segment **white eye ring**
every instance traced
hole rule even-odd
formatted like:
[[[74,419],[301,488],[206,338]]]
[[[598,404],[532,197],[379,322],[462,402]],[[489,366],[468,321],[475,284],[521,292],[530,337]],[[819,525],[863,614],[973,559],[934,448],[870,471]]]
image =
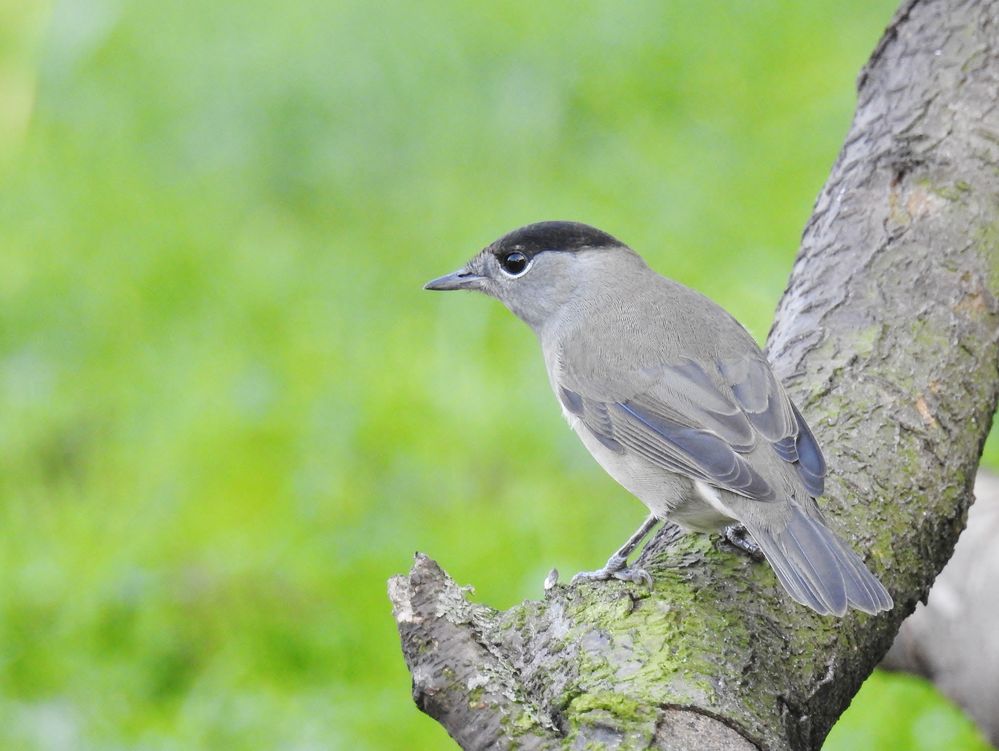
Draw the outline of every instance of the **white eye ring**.
[[[498,258],[499,265],[504,274],[512,278],[516,278],[522,276],[530,269],[533,259],[529,258],[523,253],[519,251],[513,251],[503,255]]]

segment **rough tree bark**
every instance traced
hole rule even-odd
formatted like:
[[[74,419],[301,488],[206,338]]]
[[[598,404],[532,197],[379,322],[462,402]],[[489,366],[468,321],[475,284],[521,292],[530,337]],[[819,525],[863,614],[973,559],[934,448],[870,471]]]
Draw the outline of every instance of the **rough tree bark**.
[[[943,693],[967,712],[993,746],[999,746],[999,590],[999,478],[988,472],[980,472],[975,483],[976,500],[969,512],[967,527],[959,539],[952,557],[935,581],[925,604],[918,605],[915,611],[903,624],[881,666],[890,670],[910,672],[928,678]]]
[[[879,618],[853,613],[842,619],[821,617],[788,600],[767,566],[716,548],[703,534],[657,541],[643,562],[657,579],[653,593],[621,582],[552,587],[541,601],[528,601],[502,613],[467,601],[462,590],[430,559],[419,554],[409,575],[392,578],[389,588],[417,703],[466,748],[816,749],[949,557],[965,519],[980,452],[995,409],[999,376],[999,123],[999,5],[979,0],[911,0],[900,8],[858,80],[858,110],[845,144],[818,200],[768,340],[771,360],[823,444],[830,470],[822,505],[831,521],[893,592],[897,607]]]

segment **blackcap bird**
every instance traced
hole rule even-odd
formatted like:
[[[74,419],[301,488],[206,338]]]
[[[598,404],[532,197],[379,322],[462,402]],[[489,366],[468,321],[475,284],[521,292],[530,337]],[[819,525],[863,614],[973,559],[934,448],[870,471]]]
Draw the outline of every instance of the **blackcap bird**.
[[[461,269],[425,284],[428,290],[477,290],[496,298],[532,328],[539,339],[551,385],[567,420],[592,456],[609,474],[648,507],[652,515],[601,570],[577,575],[576,579],[646,580],[649,574],[628,566],[627,557],[660,519],[687,530],[721,533],[746,552],[762,552],[791,598],[821,613],[843,615],[849,606],[871,614],[892,608],[892,598],[861,560],[827,525],[814,499],[822,494],[826,465],[821,451],[805,420],[785,392],[753,338],[732,316],[706,297],[656,273],[635,252],[609,234],[581,223],[554,221],[523,226],[490,244]]]

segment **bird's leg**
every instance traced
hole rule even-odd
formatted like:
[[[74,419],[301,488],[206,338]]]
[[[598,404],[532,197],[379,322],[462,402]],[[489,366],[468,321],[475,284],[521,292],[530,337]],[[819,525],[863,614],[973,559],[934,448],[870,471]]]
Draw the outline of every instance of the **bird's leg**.
[[[765,560],[764,554],[758,543],[751,537],[745,527],[740,523],[736,523],[725,527],[723,534],[726,541],[739,550],[746,554],[752,559],[756,561],[761,561]]]
[[[652,513],[636,531],[608,560],[604,567],[595,571],[577,573],[570,583],[575,584],[580,581],[604,581],[612,578],[639,583],[643,583],[651,587],[652,583],[652,576],[645,570],[638,567],[629,567],[627,561],[629,556],[660,520]]]

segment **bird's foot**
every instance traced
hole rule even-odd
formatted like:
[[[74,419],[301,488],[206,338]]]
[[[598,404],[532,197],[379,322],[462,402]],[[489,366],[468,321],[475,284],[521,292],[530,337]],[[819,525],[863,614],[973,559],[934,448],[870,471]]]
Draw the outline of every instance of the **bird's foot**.
[[[643,584],[651,589],[653,585],[653,579],[649,572],[643,568],[628,565],[627,559],[615,554],[610,558],[605,566],[595,571],[578,573],[571,579],[572,586],[583,581],[606,581],[612,579],[632,582],[638,584]]]
[[[725,528],[723,534],[726,541],[737,549],[746,554],[755,561],[761,561],[765,560],[765,556],[760,546],[752,538],[746,529],[742,524],[732,524]]]

